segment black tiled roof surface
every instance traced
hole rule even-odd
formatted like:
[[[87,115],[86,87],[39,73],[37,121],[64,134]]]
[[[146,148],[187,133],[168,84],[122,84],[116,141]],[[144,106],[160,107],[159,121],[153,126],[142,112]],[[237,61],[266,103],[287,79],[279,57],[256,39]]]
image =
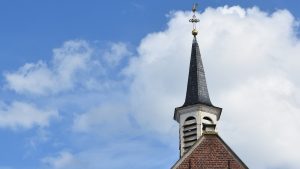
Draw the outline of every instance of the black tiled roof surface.
[[[200,103],[210,106],[213,106],[210,100],[206,82],[205,74],[203,65],[199,48],[196,38],[194,38],[192,46],[191,56],[188,81],[186,96],[185,102],[183,106],[187,106]]]

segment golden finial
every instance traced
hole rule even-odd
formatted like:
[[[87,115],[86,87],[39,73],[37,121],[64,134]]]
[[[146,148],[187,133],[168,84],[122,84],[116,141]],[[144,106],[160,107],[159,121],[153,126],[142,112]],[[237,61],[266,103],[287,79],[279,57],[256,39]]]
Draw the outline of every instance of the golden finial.
[[[192,10],[194,14],[193,15],[192,19],[191,19],[188,21],[193,23],[193,27],[192,34],[195,38],[197,36],[198,32],[196,28],[196,23],[200,21],[200,20],[196,18],[196,13],[198,5],[196,2],[193,6]]]

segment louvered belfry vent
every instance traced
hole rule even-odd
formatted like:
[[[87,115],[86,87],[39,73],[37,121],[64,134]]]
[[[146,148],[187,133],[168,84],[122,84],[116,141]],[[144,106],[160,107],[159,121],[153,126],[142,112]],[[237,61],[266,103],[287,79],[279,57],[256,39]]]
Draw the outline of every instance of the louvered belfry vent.
[[[193,117],[188,117],[185,121],[183,127],[183,143],[184,143],[183,147],[185,152],[187,152],[193,145],[196,142],[197,138],[197,123],[195,118]]]

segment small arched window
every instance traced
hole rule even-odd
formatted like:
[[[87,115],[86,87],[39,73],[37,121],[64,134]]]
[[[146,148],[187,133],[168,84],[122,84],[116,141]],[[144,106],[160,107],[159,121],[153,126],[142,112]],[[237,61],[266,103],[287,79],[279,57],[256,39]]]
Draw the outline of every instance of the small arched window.
[[[203,123],[206,124],[213,124],[213,121],[210,119],[212,118],[206,117],[203,118]]]
[[[183,147],[185,152],[187,152],[187,150],[189,150],[196,141],[197,139],[197,123],[195,117],[188,117],[185,121],[183,127],[183,140],[184,144]]]

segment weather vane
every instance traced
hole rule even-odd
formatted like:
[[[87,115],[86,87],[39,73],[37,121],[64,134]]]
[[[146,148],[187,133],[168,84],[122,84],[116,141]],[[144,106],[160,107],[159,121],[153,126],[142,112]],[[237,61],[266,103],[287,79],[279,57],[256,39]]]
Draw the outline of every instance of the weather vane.
[[[196,2],[193,6],[192,11],[193,11],[193,15],[192,19],[191,19],[188,21],[193,23],[193,27],[192,34],[195,38],[197,36],[198,32],[196,28],[196,23],[200,21],[197,17],[196,19],[196,13],[198,5]]]

